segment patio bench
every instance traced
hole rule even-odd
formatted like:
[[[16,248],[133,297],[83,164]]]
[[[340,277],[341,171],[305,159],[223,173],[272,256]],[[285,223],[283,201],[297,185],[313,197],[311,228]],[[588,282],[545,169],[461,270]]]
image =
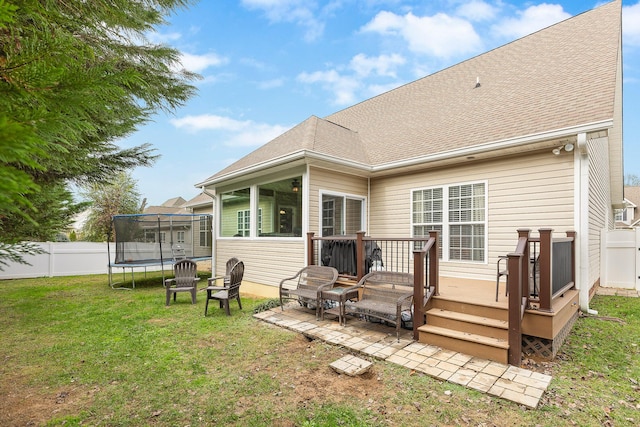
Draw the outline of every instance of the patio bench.
[[[363,276],[357,285],[346,289],[345,293],[358,289],[359,295],[357,301],[344,301],[344,314],[349,314],[375,318],[395,325],[397,338],[399,342],[399,334],[402,321],[401,313],[406,310],[411,310],[413,302],[414,286],[413,274],[385,271],[373,271]]]

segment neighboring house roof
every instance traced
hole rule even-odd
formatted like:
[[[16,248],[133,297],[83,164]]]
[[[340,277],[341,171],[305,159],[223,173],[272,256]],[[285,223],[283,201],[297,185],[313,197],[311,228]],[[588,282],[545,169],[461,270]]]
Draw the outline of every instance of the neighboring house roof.
[[[172,214],[187,213],[186,209],[182,206],[187,202],[183,198],[178,196],[178,197],[171,198],[166,201],[159,206],[149,206],[144,209],[143,213],[148,214]]]
[[[209,185],[251,172],[298,159],[316,157],[329,161],[342,161],[368,172],[438,160],[448,153],[459,156],[517,146],[546,139],[603,129],[614,125],[616,92],[620,84],[621,2],[615,1],[571,18],[483,54],[330,115],[323,119],[313,116],[197,185]],[[621,151],[621,141],[610,141],[620,146],[611,149]]]
[[[179,196],[167,200],[160,206],[167,207],[179,207],[183,205],[186,201],[186,200]]]
[[[212,197],[205,193],[201,193],[196,196],[183,204],[182,207],[185,208],[192,208],[206,206],[212,206],[213,201]]]

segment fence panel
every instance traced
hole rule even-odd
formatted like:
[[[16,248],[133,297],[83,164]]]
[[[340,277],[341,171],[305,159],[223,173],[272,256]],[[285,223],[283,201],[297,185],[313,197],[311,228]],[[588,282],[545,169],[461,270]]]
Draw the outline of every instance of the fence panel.
[[[640,229],[632,230],[603,230],[601,238],[602,248],[601,282],[599,286],[606,287],[633,289],[640,290]]]
[[[37,243],[46,253],[24,257],[30,265],[11,263],[0,271],[0,279],[30,278],[96,274],[107,274],[108,270],[107,243],[79,242],[43,242]],[[110,249],[111,262],[113,262],[115,251],[114,245],[110,244]]]

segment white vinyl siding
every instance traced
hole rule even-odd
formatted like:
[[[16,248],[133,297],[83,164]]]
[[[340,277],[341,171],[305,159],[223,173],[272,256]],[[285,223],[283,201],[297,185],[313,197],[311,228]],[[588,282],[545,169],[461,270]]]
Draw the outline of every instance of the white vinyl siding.
[[[614,218],[612,206],[611,193],[609,186],[609,145],[608,138],[602,137],[588,140],[588,145],[590,154],[589,159],[589,237],[588,251],[589,253],[589,286],[590,288],[600,279],[601,230],[609,230],[613,229]]]
[[[502,160],[468,164],[463,168],[429,169],[423,172],[399,176],[371,179],[371,190],[369,212],[370,226],[367,233],[374,237],[409,237],[413,234],[411,190],[421,188],[428,182],[430,188],[442,187],[454,183],[483,181],[487,183],[487,240],[485,264],[442,261],[440,265],[441,276],[482,279],[495,281],[495,264],[498,256],[513,252],[517,243],[517,229],[522,228],[530,229],[536,237],[540,228],[554,228],[554,235],[563,236],[565,231],[574,229],[573,205],[574,201],[574,179],[573,158],[569,156],[554,156],[548,149],[538,152]]]
[[[335,171],[314,167],[310,168],[309,216],[309,231],[316,233],[316,235],[322,235],[322,203],[321,194],[331,194],[347,196],[355,201],[363,203],[362,210],[365,212],[362,221],[361,228],[366,231],[367,227],[366,207],[367,208],[366,200],[368,192],[368,182],[366,178],[340,173]],[[354,231],[356,222],[355,221],[349,222],[349,218],[347,218],[347,228],[352,234],[359,230]],[[334,234],[339,234],[337,229]]]
[[[222,239],[217,242],[216,259],[216,274],[224,274],[226,261],[230,258],[235,256],[245,263],[245,273],[243,279],[254,283],[277,286],[283,278],[292,276],[306,264],[305,244],[301,239],[293,240],[281,239],[275,240],[250,239]]]

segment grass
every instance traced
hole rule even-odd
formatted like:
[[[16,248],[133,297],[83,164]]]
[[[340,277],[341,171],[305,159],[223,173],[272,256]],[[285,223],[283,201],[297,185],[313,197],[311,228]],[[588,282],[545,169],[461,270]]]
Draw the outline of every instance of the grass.
[[[533,410],[377,360],[372,373],[356,378],[336,375],[327,366],[345,353],[344,349],[321,342],[307,340],[298,334],[253,320],[253,309],[268,306],[270,301],[244,298],[242,311],[232,302],[232,316],[228,317],[215,304],[205,319],[203,293],[194,307],[187,294],[179,294],[177,302],[166,308],[159,275],[150,273],[147,278],[136,278],[136,290],[112,290],[105,275],[0,281],[0,316],[4,330],[0,342],[1,371],[0,388],[0,425],[93,426],[185,426],[224,425],[279,426],[501,425],[533,425],[630,426],[640,424],[640,354],[640,299],[596,295],[590,306],[600,312],[598,317],[581,317],[554,362],[539,362],[534,365],[554,377],[538,409]]]

